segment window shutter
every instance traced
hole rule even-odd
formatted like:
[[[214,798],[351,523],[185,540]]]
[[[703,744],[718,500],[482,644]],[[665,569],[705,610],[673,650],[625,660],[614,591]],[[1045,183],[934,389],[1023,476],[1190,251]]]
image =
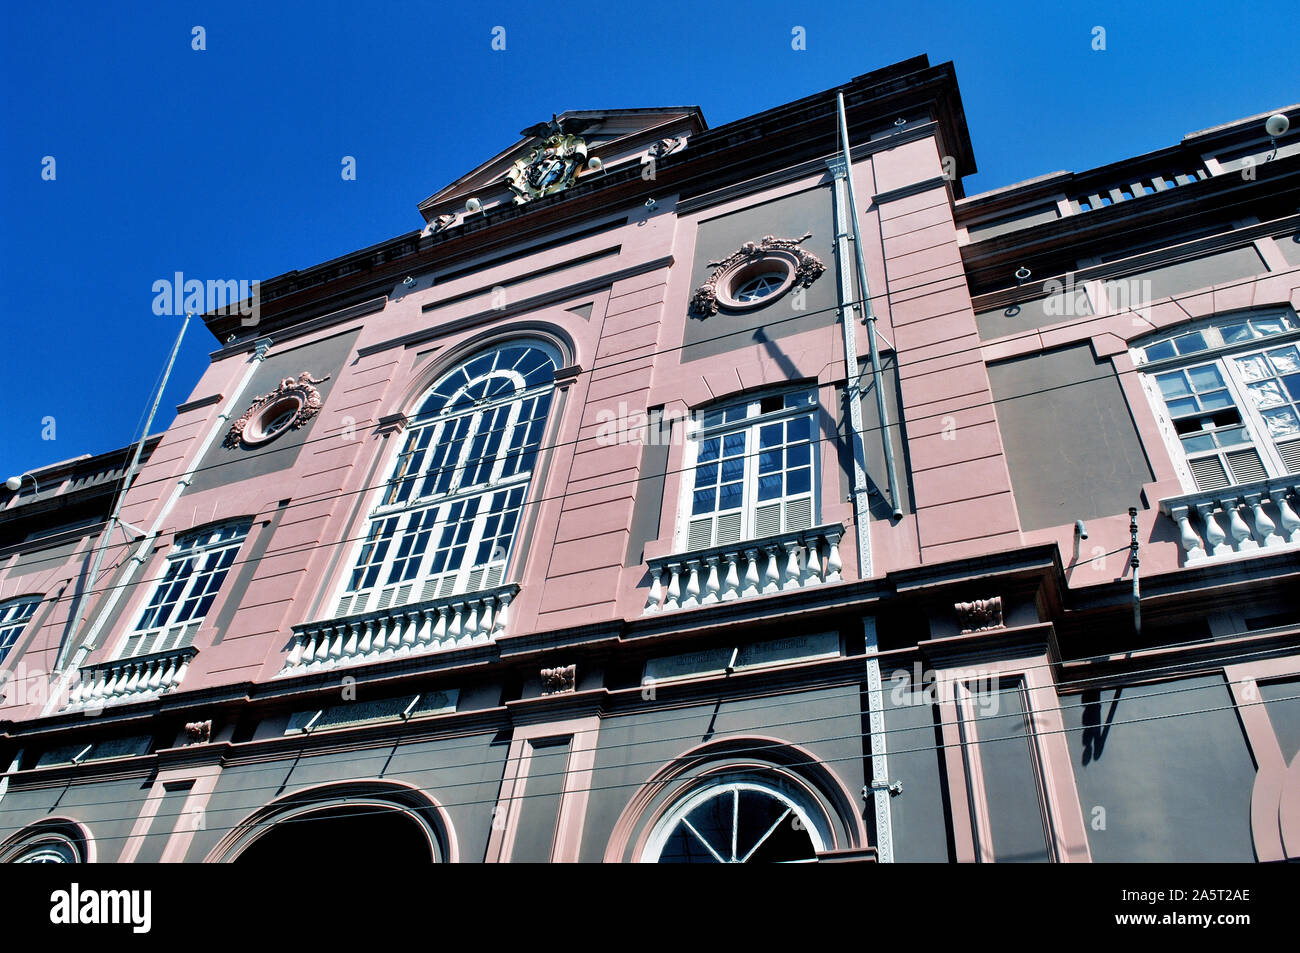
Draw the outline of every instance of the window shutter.
[[[1230,485],[1221,462],[1217,457],[1206,457],[1188,461],[1199,490],[1210,490],[1222,488]]]
[[[352,595],[345,595],[339,600],[336,612],[336,616],[345,616],[349,613],[353,599]]]
[[[1248,483],[1266,479],[1267,474],[1259,455],[1255,448],[1247,448],[1226,453],[1225,455],[1234,477],[1234,481],[1239,484]]]
[[[779,534],[782,530],[782,522],[781,513],[782,505],[779,501],[757,507],[755,513],[755,537],[761,538]]]
[[[736,512],[717,516],[717,544],[721,545],[738,542],[743,538],[743,512]]]
[[[1284,464],[1289,474],[1300,474],[1300,441],[1294,441],[1286,444],[1280,444],[1278,448]]]
[[[693,551],[710,547],[712,543],[713,527],[713,517],[707,517],[690,521],[688,529],[687,551]]]
[[[812,524],[812,507],[810,498],[803,498],[788,501],[786,505],[786,531],[792,531],[810,528]]]

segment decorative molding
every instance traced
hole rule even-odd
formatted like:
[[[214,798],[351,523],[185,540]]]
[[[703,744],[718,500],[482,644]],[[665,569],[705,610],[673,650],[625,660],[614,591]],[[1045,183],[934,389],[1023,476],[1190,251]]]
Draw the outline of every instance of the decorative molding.
[[[212,719],[202,721],[190,722],[185,725],[186,739],[186,745],[208,744],[211,740]]]
[[[542,669],[540,673],[542,684],[542,695],[548,695],[575,692],[576,679],[576,664],[571,664],[566,666]]]
[[[331,378],[314,379],[309,372],[303,371],[297,379],[285,377],[274,391],[255,397],[243,415],[232,424],[223,442],[224,446],[231,448],[241,445],[251,446],[268,442],[287,430],[296,429],[316,416],[322,405],[321,395],[313,385],[327,381]],[[262,430],[264,422],[258,417],[270,409],[280,407],[287,403],[295,403],[297,408],[290,422],[273,431]],[[244,433],[251,423],[255,423],[250,433]]]
[[[691,308],[696,314],[707,317],[718,313],[719,306],[734,307],[738,305],[730,296],[728,285],[742,270],[767,259],[788,267],[791,275],[777,293],[759,300],[765,304],[792,286],[808,287],[825,272],[825,265],[818,256],[799,246],[813,234],[809,232],[798,239],[779,239],[767,234],[759,243],[746,242],[738,250],[722,260],[710,262],[708,266],[714,270],[709,279],[696,290],[691,301]]]
[[[1002,601],[1001,596],[977,600],[970,602],[959,602],[954,605],[963,634],[1004,627]]]
[[[524,133],[546,137],[528,155],[517,160],[505,175],[507,185],[514,194],[514,203],[518,205],[562,191],[570,186],[587,160],[587,144],[580,136],[563,131],[561,121],[553,116],[550,122],[533,127]]]

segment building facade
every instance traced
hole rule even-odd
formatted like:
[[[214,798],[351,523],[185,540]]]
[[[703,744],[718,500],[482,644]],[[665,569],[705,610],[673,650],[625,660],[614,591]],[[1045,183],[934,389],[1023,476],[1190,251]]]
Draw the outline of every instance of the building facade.
[[[976,168],[953,68],[918,58],[712,130],[696,107],[564,112],[420,204],[422,230],[262,284],[258,312],[204,315],[219,348],[168,429],[137,447],[23,474],[0,508],[0,860],[250,862],[346,858],[487,862],[1034,861],[1277,861],[1300,856],[1300,135],[1265,131],[1266,114],[1186,136],[1177,146],[1083,173],[1058,173],[970,197],[961,184]]]

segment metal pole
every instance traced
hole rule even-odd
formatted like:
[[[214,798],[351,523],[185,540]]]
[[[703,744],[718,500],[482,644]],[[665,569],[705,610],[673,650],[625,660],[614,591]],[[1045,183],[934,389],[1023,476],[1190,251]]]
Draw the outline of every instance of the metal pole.
[[[872,308],[852,172],[851,155],[843,94],[841,90],[837,95],[842,153],[846,167],[849,208],[849,219],[852,224],[860,297],[869,331],[868,347],[881,430],[888,484],[889,501],[893,509],[893,519],[901,519],[903,515],[899,500],[898,481],[890,431],[891,426],[882,386],[880,362],[876,342],[876,316]]]
[[[74,643],[84,617],[83,613],[98,576],[108,541],[112,538],[126,494],[137,471],[144,444],[147,438],[192,315],[187,311],[182,327],[177,337],[139,440],[136,445],[132,457],[122,481],[106,530],[99,539],[85,587],[80,595],[73,618],[73,624],[63,651],[60,655],[60,663],[65,659],[68,650]]]

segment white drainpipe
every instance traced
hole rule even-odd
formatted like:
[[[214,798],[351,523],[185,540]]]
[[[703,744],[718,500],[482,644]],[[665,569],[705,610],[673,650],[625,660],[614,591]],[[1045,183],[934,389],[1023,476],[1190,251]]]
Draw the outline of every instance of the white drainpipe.
[[[57,710],[68,686],[85,660],[97,647],[101,631],[137,572],[147,563],[155,541],[177,501],[192,481],[194,474],[211,445],[226,428],[235,410],[241,403],[244,392],[273,342],[268,337],[255,342],[255,351],[244,374],[204,440],[193,455],[190,466],[180,478],[146,535],[131,556],[131,562],[119,583],[114,586],[70,664],[64,670],[56,690],[51,692],[41,715],[46,716]],[[89,589],[97,580],[90,579],[86,582]]]

